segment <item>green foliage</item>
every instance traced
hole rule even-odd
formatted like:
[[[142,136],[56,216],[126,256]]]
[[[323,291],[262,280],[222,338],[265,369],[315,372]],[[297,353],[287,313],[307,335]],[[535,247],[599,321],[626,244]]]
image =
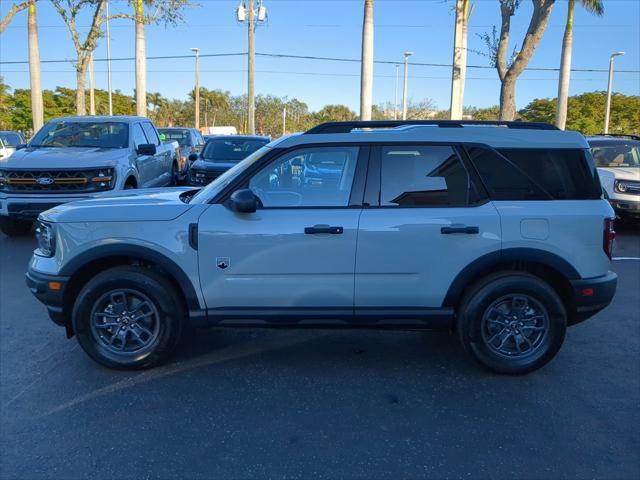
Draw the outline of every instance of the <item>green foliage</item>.
[[[604,114],[606,102],[606,92],[590,92],[570,97],[568,101],[568,108],[567,129],[579,131],[586,135],[601,133],[604,125]],[[609,129],[610,133],[640,134],[640,96],[630,96],[614,93],[612,97]],[[531,121],[554,122],[556,106],[556,99],[537,99],[518,112],[520,120]]]

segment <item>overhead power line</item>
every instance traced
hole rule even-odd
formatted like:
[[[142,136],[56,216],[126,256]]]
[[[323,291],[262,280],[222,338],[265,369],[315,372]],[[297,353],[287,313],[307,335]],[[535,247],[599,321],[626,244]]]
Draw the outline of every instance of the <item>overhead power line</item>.
[[[352,58],[331,57],[307,55],[279,54],[280,53],[256,53],[256,56],[270,58],[294,59],[301,60],[324,61],[350,63],[360,63],[360,59]],[[246,56],[247,52],[241,52],[237,53],[226,53],[200,54],[200,58],[231,57],[239,57]],[[190,59],[193,59],[193,55],[163,55],[159,56],[148,56],[146,60]],[[437,63],[411,62],[411,66],[426,67],[451,68],[453,65],[446,63]],[[571,72],[608,73],[608,69],[590,68],[572,68]],[[531,71],[538,71],[557,72],[560,68],[552,67],[528,67],[524,70]],[[55,63],[75,63],[77,60],[69,59],[57,59],[55,60],[41,60],[42,64]],[[375,64],[397,65],[401,65],[403,61],[387,60],[374,60]],[[484,69],[495,70],[494,66],[470,64],[466,68],[477,69]],[[28,64],[28,61],[0,61],[0,65],[9,65]],[[136,57],[119,57],[110,59],[113,61],[134,61]],[[639,74],[640,70],[616,70],[616,73],[632,73]],[[94,62],[105,62],[107,58],[94,58]]]

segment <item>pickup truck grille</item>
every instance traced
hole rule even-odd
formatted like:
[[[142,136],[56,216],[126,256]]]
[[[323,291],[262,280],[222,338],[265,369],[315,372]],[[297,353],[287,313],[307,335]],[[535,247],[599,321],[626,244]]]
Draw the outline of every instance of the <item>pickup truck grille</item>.
[[[112,168],[105,168],[101,169],[79,170],[28,171],[24,170],[0,170],[0,191],[12,193],[73,193],[105,191],[113,188],[115,181]]]

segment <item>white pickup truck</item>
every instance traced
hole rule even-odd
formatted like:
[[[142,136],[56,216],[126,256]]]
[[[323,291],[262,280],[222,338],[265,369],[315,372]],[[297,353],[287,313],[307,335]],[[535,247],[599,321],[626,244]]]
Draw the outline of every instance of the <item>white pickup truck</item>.
[[[177,142],[162,142],[156,128],[149,119],[141,117],[122,116],[88,117],[66,117],[53,120],[44,125],[27,145],[20,146],[18,150],[9,157],[0,159],[0,231],[10,236],[23,234],[29,231],[34,220],[42,212],[61,204],[93,196],[101,192],[134,188],[160,187],[176,184],[179,170],[179,151]]]

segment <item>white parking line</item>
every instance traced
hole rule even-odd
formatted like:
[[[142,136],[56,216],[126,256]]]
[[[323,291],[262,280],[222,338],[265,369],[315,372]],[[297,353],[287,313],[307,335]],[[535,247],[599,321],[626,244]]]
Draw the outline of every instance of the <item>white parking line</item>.
[[[613,257],[613,259],[611,260],[618,261],[633,260],[640,261],[640,257]]]

